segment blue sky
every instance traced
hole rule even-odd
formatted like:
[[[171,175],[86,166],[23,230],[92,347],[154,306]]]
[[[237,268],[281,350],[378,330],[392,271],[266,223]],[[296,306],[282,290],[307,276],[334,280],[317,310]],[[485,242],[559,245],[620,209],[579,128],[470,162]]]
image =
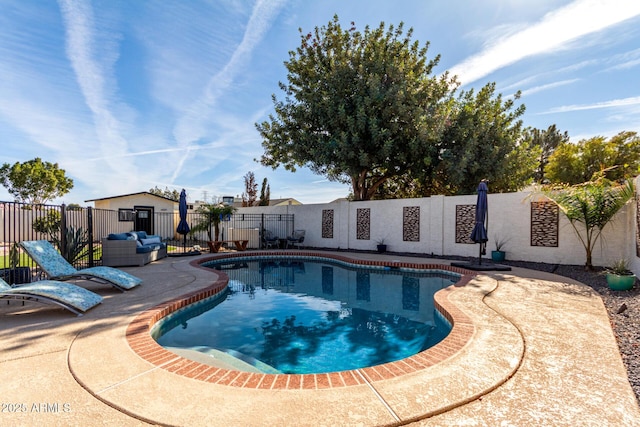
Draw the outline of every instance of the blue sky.
[[[554,123],[574,141],[598,135],[610,136],[624,130],[640,132],[640,0],[447,0],[316,0],[100,1],[0,0],[0,163],[23,162],[37,157],[59,164],[76,183],[71,192],[56,202],[87,204],[85,200],[148,190],[153,187],[187,189],[190,201],[243,193],[245,173],[253,170],[259,183],[268,177],[272,198],[293,197],[304,203],[324,203],[349,194],[349,188],[302,169],[295,173],[263,167],[253,160],[262,154],[261,138],[253,125],[266,119],[272,110],[271,94],[283,98],[277,82],[287,80],[283,63],[300,42],[298,28],[306,32],[328,23],[336,13],[345,28],[353,20],[358,28],[403,22],[414,29],[414,40],[430,43],[429,56],[442,55],[436,74],[448,71],[459,76],[463,89],[479,88],[492,81],[505,97],[521,89],[525,106],[524,125],[545,129]],[[13,200],[2,186],[0,200]]]

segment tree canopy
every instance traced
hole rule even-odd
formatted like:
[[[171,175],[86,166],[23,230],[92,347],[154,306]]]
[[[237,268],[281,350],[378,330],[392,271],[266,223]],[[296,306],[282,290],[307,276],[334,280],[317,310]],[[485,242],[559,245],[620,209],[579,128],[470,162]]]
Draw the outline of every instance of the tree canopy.
[[[175,189],[171,190],[167,187],[163,190],[162,191],[159,187],[155,186],[155,187],[149,190],[149,193],[169,199],[176,201],[179,201],[180,196],[180,192],[179,191]]]
[[[244,176],[245,192],[242,193],[242,207],[254,206],[256,202],[257,198],[258,188],[257,190],[258,185],[256,181],[254,172],[250,171]]]
[[[640,172],[640,138],[636,132],[624,131],[608,139],[602,136],[581,140],[577,143],[571,143],[567,141],[560,143],[549,159],[545,176],[553,183],[564,183],[572,185],[590,181],[595,175],[604,171],[607,178],[614,181],[620,181],[637,176]]]
[[[412,28],[404,33],[403,25],[386,27],[384,22],[374,29],[367,27],[361,33],[352,22],[349,30],[343,30],[336,15],[327,26],[316,27],[314,33],[305,34],[300,30],[301,44],[295,51],[291,51],[285,64],[288,82],[279,85],[285,94],[285,101],[280,101],[273,95],[275,114],[256,126],[263,139],[264,153],[260,160],[263,165],[295,171],[296,167],[307,166],[314,172],[334,181],[350,183],[355,200],[369,200],[386,180],[405,175],[412,168],[421,165],[435,154],[434,150],[444,128],[452,101],[451,89],[456,83],[446,73],[438,77],[430,75],[441,57],[427,58],[428,43],[421,47],[417,41],[412,41]]]
[[[266,177],[263,180],[261,188],[259,201],[258,204],[260,206],[269,206],[270,202],[270,186]]]
[[[64,169],[60,169],[57,163],[43,162],[40,157],[23,163],[17,162],[12,165],[5,163],[0,168],[0,182],[17,201],[34,204],[43,204],[51,200],[66,194],[73,188],[73,180],[67,177]]]
[[[540,153],[537,167],[534,178],[535,182],[539,183],[543,183],[547,181],[546,172],[546,168],[549,162],[551,156],[559,145],[570,142],[568,132],[560,133],[555,124],[550,126],[545,130],[533,128],[527,128],[525,131],[525,138],[529,139],[534,146],[540,147]]]
[[[461,93],[453,107],[448,123],[438,147],[438,156],[428,160],[432,166],[424,169],[426,173],[426,195],[437,194],[471,194],[475,192],[480,181],[485,178],[490,182],[492,192],[517,191],[531,181],[538,150],[522,137],[520,116],[524,113],[525,105],[514,105],[521,95],[518,91],[511,99],[504,100],[501,94],[495,94],[495,83],[488,83],[477,92],[471,90]]]

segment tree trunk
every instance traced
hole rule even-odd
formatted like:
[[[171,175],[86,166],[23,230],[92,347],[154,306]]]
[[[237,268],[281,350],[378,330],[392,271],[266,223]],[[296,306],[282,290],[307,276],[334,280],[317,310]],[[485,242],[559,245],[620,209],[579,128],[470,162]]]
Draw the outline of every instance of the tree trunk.
[[[591,271],[593,270],[592,259],[592,253],[589,247],[586,250],[586,262],[585,269],[589,271]]]

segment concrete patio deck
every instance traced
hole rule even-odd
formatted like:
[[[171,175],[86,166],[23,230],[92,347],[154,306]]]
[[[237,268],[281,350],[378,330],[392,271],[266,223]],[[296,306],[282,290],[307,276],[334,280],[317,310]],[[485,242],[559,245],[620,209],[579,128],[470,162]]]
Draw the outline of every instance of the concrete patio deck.
[[[123,269],[144,279],[143,285],[123,294],[108,286],[85,282],[79,284],[104,296],[104,302],[80,318],[53,306],[34,303],[0,302],[0,373],[1,425],[91,426],[96,425],[136,426],[149,424],[195,426],[355,425],[486,426],[508,425],[599,426],[640,426],[640,411],[626,374],[602,300],[589,287],[556,275],[516,268],[512,272],[486,273],[475,276],[464,286],[446,291],[448,307],[471,320],[471,336],[455,353],[426,368],[384,379],[371,378],[366,371],[354,371],[354,385],[307,389],[277,388],[263,389],[207,382],[164,369],[144,359],[130,347],[126,329],[139,314],[158,304],[212,285],[217,279],[216,272],[191,266],[192,257],[167,258],[146,266]],[[386,255],[339,253],[357,259],[450,264],[446,261]]]

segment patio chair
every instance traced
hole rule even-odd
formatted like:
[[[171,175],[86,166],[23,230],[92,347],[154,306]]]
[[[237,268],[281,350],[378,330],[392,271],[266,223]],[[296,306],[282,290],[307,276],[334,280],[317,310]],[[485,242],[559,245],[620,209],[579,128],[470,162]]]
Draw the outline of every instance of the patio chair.
[[[91,267],[79,270],[75,268],[63,258],[51,243],[45,240],[38,240],[34,241],[23,241],[20,244],[28,254],[40,267],[47,275],[49,279],[63,281],[77,279],[82,279],[96,281],[100,283],[107,283],[122,291],[130,289],[139,285],[142,280],[130,274],[115,268],[104,266]]]
[[[296,247],[299,249],[301,244],[304,242],[305,234],[305,230],[295,230],[292,235],[292,236],[287,237],[287,248],[289,248],[289,245]]]
[[[268,249],[274,247],[278,248],[280,243],[280,239],[276,236],[269,230],[264,230],[263,239],[264,247]]]
[[[58,281],[46,280],[38,281],[23,285],[12,287],[0,278],[0,299],[15,300],[30,301],[35,301],[49,303],[58,305],[70,311],[79,316],[91,308],[101,303],[103,298],[95,293],[81,287],[68,283]]]

